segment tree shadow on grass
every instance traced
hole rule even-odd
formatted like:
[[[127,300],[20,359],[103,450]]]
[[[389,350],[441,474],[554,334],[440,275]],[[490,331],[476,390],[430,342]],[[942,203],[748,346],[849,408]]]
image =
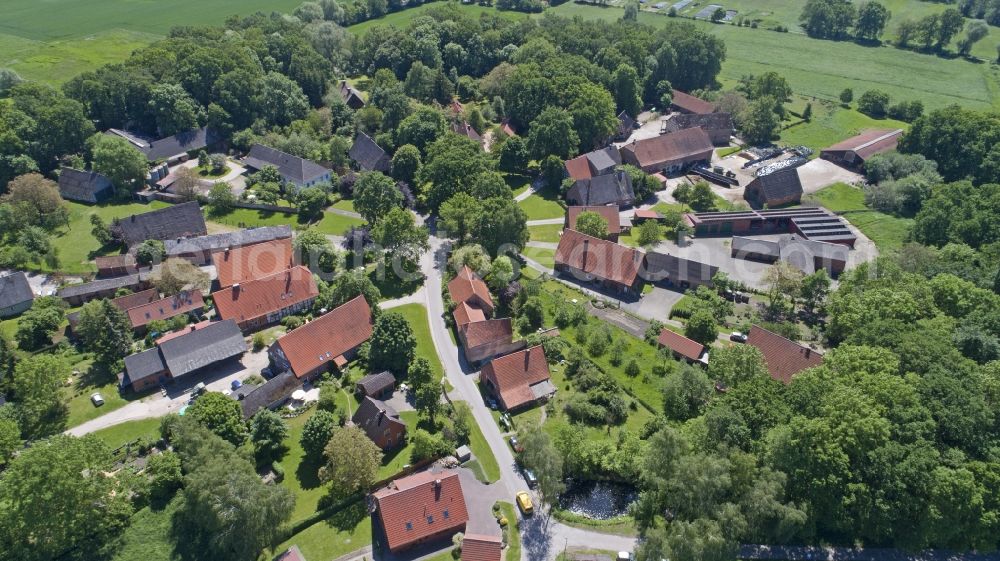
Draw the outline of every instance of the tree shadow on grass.
[[[321,482],[318,475],[318,471],[321,466],[317,460],[305,456],[298,466],[296,470],[295,476],[301,487],[306,490],[316,488],[320,486]]]
[[[405,448],[405,446],[398,446],[384,453],[381,465],[384,467],[390,465],[394,460]]]
[[[327,525],[340,531],[351,531],[361,523],[363,523],[368,516],[365,500],[359,500],[335,513],[325,521]]]

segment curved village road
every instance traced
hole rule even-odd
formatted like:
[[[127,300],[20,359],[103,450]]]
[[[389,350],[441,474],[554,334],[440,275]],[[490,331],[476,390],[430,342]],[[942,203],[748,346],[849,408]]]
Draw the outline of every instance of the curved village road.
[[[505,489],[507,498],[513,503],[515,492],[529,488],[517,469],[513,455],[491,414],[481,398],[474,376],[464,367],[464,360],[458,347],[452,340],[444,319],[445,307],[441,291],[443,270],[447,262],[447,242],[435,237],[430,237],[431,250],[421,257],[421,268],[426,277],[424,292],[433,341],[443,365],[448,379],[454,388],[455,397],[465,401],[469,404],[475,419],[498,461],[501,471],[500,485]],[[522,520],[522,561],[543,561],[555,559],[567,546],[575,546],[619,551],[624,550],[631,551],[635,548],[636,540],[629,537],[613,535],[570,527],[559,523],[549,517],[537,516]]]

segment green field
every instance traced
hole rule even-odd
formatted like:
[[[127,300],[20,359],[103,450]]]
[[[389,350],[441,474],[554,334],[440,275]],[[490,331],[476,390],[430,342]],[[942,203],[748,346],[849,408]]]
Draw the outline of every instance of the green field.
[[[558,199],[556,195],[545,192],[537,192],[530,195],[526,198],[518,203],[525,212],[529,221],[536,220],[559,218],[563,217],[565,213],[565,209]]]
[[[838,42],[812,39],[800,34],[697,22],[700,27],[724,40],[727,46],[727,56],[720,77],[725,86],[732,86],[742,75],[776,71],[785,77],[796,93],[821,99],[834,100],[845,87],[852,87],[857,95],[869,89],[879,88],[899,100],[921,99],[928,108],[939,108],[955,102],[973,108],[985,108],[1000,102],[1000,76],[994,65],[947,59],[889,47],[867,47],[848,42]],[[577,15],[590,19],[616,20],[622,15],[620,9],[565,3],[549,11],[563,15]],[[667,17],[643,12],[639,22],[657,26],[667,21]],[[990,49],[994,58],[996,41],[986,37],[977,47]],[[800,1],[784,0],[788,3],[802,5]],[[908,0],[907,4],[922,4],[915,0]],[[800,10],[796,7],[793,11],[796,18]]]
[[[563,224],[548,224],[550,225],[531,226],[529,227],[530,241],[554,243],[558,243],[563,229]]]
[[[864,193],[859,189],[843,183],[837,183],[821,190],[807,198],[841,215],[860,230],[875,243],[879,250],[883,251],[897,249],[902,246],[913,224],[913,220],[894,216],[870,209],[864,205]]]
[[[867,129],[876,128],[894,129],[899,128],[907,129],[909,124],[891,119],[874,119],[853,109],[845,109],[838,103],[826,101],[812,101],[813,116],[810,122],[804,122],[797,118],[787,124],[780,134],[782,143],[791,146],[806,145],[814,150],[813,157],[818,157],[820,150]],[[800,112],[804,109],[805,101],[797,96],[789,108],[793,111]]]
[[[396,12],[375,20],[371,20],[353,25],[347,28],[357,34],[365,34],[373,27],[377,25],[394,25],[398,27],[404,27],[413,18],[421,15],[434,6],[441,3],[432,3],[422,5],[412,9]],[[454,4],[468,14],[474,16],[484,13],[498,14],[511,19],[527,17],[526,15],[513,12],[496,11],[491,8],[481,6],[474,4],[456,4]]]

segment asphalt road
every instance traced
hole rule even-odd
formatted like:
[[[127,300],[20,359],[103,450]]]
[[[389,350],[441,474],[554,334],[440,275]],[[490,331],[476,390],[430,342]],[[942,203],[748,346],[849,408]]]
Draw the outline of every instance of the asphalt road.
[[[435,237],[430,237],[431,251],[424,255],[421,262],[422,270],[426,276],[425,295],[432,336],[447,377],[454,388],[452,398],[466,401],[470,406],[473,415],[499,463],[501,474],[500,484],[504,487],[510,502],[514,502],[515,492],[529,488],[517,469],[513,455],[480,395],[473,372],[467,373],[460,349],[453,343],[443,318],[445,308],[440,289],[444,270],[447,262],[446,255],[447,242]],[[540,514],[521,521],[522,561],[545,561],[555,559],[567,545],[619,551],[633,551],[637,541],[633,538],[611,535],[567,526]]]

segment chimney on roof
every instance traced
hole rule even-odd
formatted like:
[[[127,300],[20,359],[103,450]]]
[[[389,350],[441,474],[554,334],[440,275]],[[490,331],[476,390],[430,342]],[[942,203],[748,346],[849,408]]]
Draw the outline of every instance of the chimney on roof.
[[[440,488],[442,484],[442,480],[439,478],[435,480],[434,483],[435,488]]]
[[[236,299],[239,297],[240,291],[240,284],[238,283],[234,283],[232,287],[233,298]]]
[[[589,253],[589,240],[584,237],[583,244],[583,254],[582,265],[581,269],[585,271],[586,269],[588,253]]]
[[[809,358],[811,355],[811,349],[807,347],[805,348],[805,352],[804,354],[806,358]]]

